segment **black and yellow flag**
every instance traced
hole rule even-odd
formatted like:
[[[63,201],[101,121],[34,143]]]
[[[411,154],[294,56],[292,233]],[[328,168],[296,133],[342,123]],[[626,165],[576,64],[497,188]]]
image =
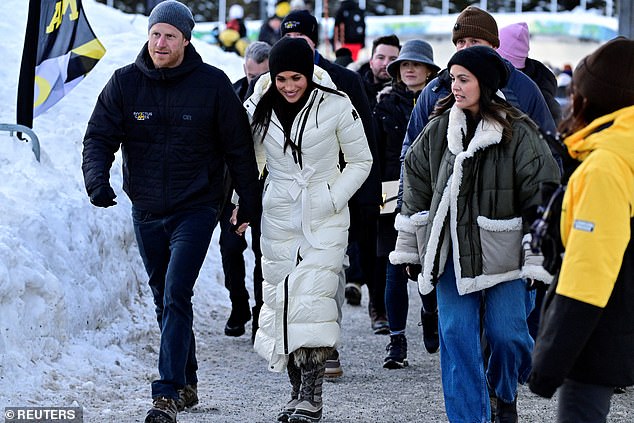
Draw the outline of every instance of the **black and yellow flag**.
[[[77,85],[105,54],[105,49],[93,32],[87,20],[80,0],[30,0],[28,18],[18,88],[17,111],[17,123],[32,128],[33,118],[46,111]]]

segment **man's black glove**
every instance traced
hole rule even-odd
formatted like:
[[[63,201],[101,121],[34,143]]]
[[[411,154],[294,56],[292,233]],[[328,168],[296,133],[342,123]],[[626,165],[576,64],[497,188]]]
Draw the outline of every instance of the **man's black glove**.
[[[90,200],[93,205],[98,207],[102,207],[106,208],[118,204],[113,200],[117,197],[113,190],[109,185],[99,185],[90,195]]]

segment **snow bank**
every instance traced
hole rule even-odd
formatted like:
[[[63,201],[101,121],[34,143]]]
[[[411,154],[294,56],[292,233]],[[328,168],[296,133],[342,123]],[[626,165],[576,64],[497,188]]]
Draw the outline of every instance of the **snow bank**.
[[[28,391],[39,384],[42,373],[51,374],[52,369],[63,371],[63,366],[72,364],[73,349],[84,349],[79,355],[85,363],[74,362],[76,369],[90,371],[93,362],[121,342],[136,324],[153,331],[156,324],[146,276],[135,243],[130,214],[130,202],[122,191],[120,155],[116,158],[111,174],[111,183],[117,194],[117,206],[106,209],[95,208],[89,202],[85,192],[81,170],[81,149],[85,128],[99,93],[115,69],[133,61],[147,37],[147,18],[137,15],[129,15],[90,0],[83,0],[84,10],[94,31],[107,50],[106,55],[83,81],[49,111],[34,119],[34,129],[41,144],[41,162],[36,161],[29,145],[0,131],[0,311],[0,379],[23,380],[17,389]],[[24,0],[3,0],[0,4],[0,32],[4,41],[0,44],[0,56],[4,64],[0,68],[0,123],[15,123],[17,87],[28,5]],[[222,275],[217,249],[211,249],[202,279],[208,284],[210,303],[227,304],[227,296],[221,283]],[[241,58],[197,41],[196,46],[207,61],[224,69],[232,80],[242,76]]]

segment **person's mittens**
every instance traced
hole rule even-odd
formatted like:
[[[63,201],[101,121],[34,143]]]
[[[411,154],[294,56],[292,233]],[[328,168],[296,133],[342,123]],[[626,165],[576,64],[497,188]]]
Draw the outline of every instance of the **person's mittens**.
[[[102,207],[106,208],[118,204],[113,200],[117,197],[113,190],[109,185],[101,185],[94,190],[90,195],[90,200],[93,205],[98,207]]]

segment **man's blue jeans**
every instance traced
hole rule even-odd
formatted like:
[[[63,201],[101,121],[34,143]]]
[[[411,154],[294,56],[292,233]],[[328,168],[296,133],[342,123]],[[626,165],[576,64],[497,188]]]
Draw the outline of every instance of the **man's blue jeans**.
[[[528,313],[526,283],[521,279],[503,282],[485,290],[460,296],[457,291],[453,261],[449,256],[445,270],[436,287],[438,300],[440,351],[442,379],[446,413],[451,423],[479,423],[490,422],[489,386],[502,401],[510,403],[515,399],[518,383],[526,382],[531,368],[531,354],[534,343],[529,333],[526,318]],[[481,340],[481,315],[484,332],[491,351],[486,373],[484,367]]]
[[[195,353],[195,340],[192,327],[193,323],[192,298],[194,285],[207,252],[217,217],[217,211],[211,207],[199,207],[194,209],[177,212],[169,215],[159,216],[133,208],[132,214],[135,233],[141,256],[149,277],[149,285],[153,295],[156,308],[156,315],[161,334],[158,368],[160,379],[152,382],[152,397],[178,398],[177,390],[188,384],[197,384],[197,363]]]

